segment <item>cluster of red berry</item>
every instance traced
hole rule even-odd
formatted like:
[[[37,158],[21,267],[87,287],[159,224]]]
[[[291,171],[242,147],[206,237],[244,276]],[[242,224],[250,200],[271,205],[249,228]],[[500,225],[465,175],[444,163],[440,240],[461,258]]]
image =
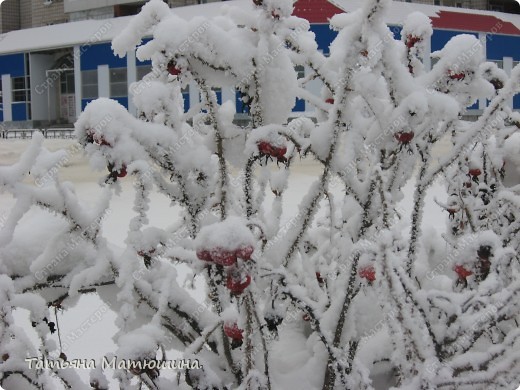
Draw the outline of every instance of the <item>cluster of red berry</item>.
[[[251,282],[251,275],[242,273],[237,267],[234,267],[238,258],[245,260],[250,260],[254,250],[253,246],[249,245],[245,245],[234,249],[225,249],[221,247],[217,247],[209,249],[205,248],[197,250],[196,254],[199,259],[208,262],[212,262],[218,265],[229,267],[226,280],[226,287],[235,295],[241,295]]]
[[[270,143],[266,141],[259,141],[257,145],[259,153],[261,158],[266,156],[266,161],[270,158],[276,158],[277,162],[287,163],[287,159],[285,155],[287,151],[287,146],[275,146]]]
[[[375,270],[374,266],[370,265],[371,266],[367,266],[360,268],[359,272],[358,272],[360,277],[365,279],[371,284],[376,278]]]
[[[481,245],[477,251],[477,255],[478,259],[475,263],[471,265],[471,268],[460,264],[456,264],[453,269],[458,276],[457,285],[462,284],[465,288],[467,285],[467,278],[472,275],[475,275],[475,279],[477,282],[485,279],[489,273],[491,267],[491,263],[490,258],[492,255],[492,247],[489,245]]]
[[[415,44],[421,41],[423,39],[420,37],[412,35],[407,35],[405,43],[407,48],[410,49],[415,46]]]
[[[111,149],[112,144],[106,140],[103,134],[98,134],[92,129],[86,129],[86,142],[88,143],[95,144],[99,146],[105,146]],[[107,168],[109,172],[109,179],[113,179],[111,180],[114,181],[118,178],[124,178],[127,174],[127,168],[126,164],[122,164],[120,169],[115,169],[115,163],[108,161]]]

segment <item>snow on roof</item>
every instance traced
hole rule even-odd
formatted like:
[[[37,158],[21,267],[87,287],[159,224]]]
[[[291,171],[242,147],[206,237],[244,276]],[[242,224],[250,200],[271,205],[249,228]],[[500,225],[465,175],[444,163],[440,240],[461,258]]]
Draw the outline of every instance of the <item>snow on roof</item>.
[[[87,43],[108,42],[121,32],[131,18],[130,16],[103,20],[87,20],[28,29],[14,31],[0,35],[0,54],[5,54],[46,50],[73,46]],[[387,24],[401,25],[404,19],[412,12],[419,11],[431,17],[434,28],[469,31],[495,32],[499,34],[509,34],[520,35],[520,15],[502,13],[498,12],[473,10],[394,1],[387,17]],[[362,6],[364,0],[298,0],[295,5],[295,15],[308,19],[312,23],[328,23],[329,18],[342,10],[348,12],[352,11]],[[214,15],[230,6],[237,6],[241,8],[251,7],[251,0],[232,0],[234,1],[219,2],[175,8],[171,11],[184,18],[189,19],[202,14],[209,15]]]
[[[430,17],[434,28],[439,29],[445,29],[463,31],[488,32],[499,34],[505,34],[520,35],[520,15],[491,11],[460,8],[394,1],[386,17],[387,23],[394,25],[402,25],[407,16],[411,13],[417,11],[421,12]],[[349,12],[361,7],[364,1],[362,0],[328,0],[333,4],[344,11]]]
[[[0,54],[5,54],[47,50],[74,46],[88,43],[109,42],[123,30],[129,22],[132,16],[100,20],[86,20],[27,29],[13,31],[0,35]],[[245,8],[250,6],[250,0],[232,0],[234,1],[219,2],[173,8],[172,12],[183,18],[188,19],[202,15],[214,15],[230,6]]]

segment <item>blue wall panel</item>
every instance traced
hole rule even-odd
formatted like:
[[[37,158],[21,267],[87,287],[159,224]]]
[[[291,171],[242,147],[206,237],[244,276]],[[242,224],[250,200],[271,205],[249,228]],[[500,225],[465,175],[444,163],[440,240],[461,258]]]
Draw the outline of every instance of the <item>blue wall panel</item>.
[[[236,112],[239,113],[245,113],[249,112],[248,107],[242,102],[240,93],[237,90],[236,95]]]
[[[81,70],[93,70],[97,69],[98,65],[103,65],[108,64],[110,68],[115,68],[126,67],[127,63],[126,57],[122,58],[116,57],[112,51],[110,43],[105,43],[103,44],[99,44],[93,45],[87,48],[83,53],[81,57]]]
[[[95,99],[82,99],[82,105],[81,103],[82,110],[83,112],[87,105],[87,104],[94,100]]]
[[[21,102],[23,103],[13,103],[12,106],[12,117],[13,121],[22,121],[27,120],[27,106],[25,102]]]
[[[513,57],[514,61],[520,61],[520,36],[515,36],[497,35],[487,34],[487,58],[494,60],[501,60],[505,57]]]
[[[13,77],[19,77],[25,75],[25,57],[23,53],[16,54],[6,55],[0,56],[0,75],[9,74]]]
[[[1,121],[5,120],[3,118],[3,105],[4,104],[0,105],[0,121]]]
[[[184,107],[184,111],[187,112],[189,110],[190,106],[190,97],[189,93],[183,93]]]
[[[305,100],[301,99],[296,99],[296,103],[293,109],[293,112],[304,112],[305,110]]]
[[[318,49],[323,51],[323,53],[328,54],[329,52],[329,47],[331,43],[335,38],[337,36],[337,32],[331,30],[328,24],[311,24],[310,30],[315,33],[316,37],[316,41],[318,45]]]
[[[401,34],[402,28],[403,27],[390,25],[388,26],[391,32],[393,33],[394,39],[399,40],[401,40]]]
[[[516,109],[520,109],[520,94],[518,94],[514,96],[513,101],[513,107]]]
[[[457,31],[443,30],[434,30],[434,32],[431,40],[431,44],[432,52],[442,49],[448,41],[452,38],[457,35],[463,34],[467,34],[472,35],[478,38],[478,33],[469,33]]]
[[[128,97],[111,97],[110,99],[114,100],[121,104],[122,105],[127,109],[128,109]]]

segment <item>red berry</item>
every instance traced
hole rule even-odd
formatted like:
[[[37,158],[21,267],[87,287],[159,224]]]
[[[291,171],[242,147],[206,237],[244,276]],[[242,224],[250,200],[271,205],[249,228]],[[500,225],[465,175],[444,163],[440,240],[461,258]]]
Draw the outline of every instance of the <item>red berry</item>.
[[[245,275],[245,279],[237,272],[233,271],[228,273],[226,282],[226,286],[232,293],[236,295],[240,295],[249,285],[251,283],[251,279],[250,275]]]
[[[114,170],[114,164],[112,163],[108,163],[107,168],[113,177],[114,176],[115,176],[119,178],[125,177],[127,174],[127,168],[125,164],[122,164],[122,165],[121,169],[117,170],[118,171]]]
[[[262,141],[258,143],[258,149],[260,153],[267,155],[272,155],[273,151],[273,147],[268,142]]]
[[[243,330],[239,328],[236,322],[230,323],[232,322],[226,322],[224,325],[224,332],[226,336],[234,340],[243,340]]]
[[[211,253],[207,250],[197,250],[196,252],[197,258],[201,260],[210,262],[213,261],[211,255]]]
[[[372,282],[376,279],[375,272],[375,268],[372,266],[368,266],[361,268],[359,271],[359,276],[366,279],[370,282]]]
[[[253,255],[254,250],[253,246],[249,245],[248,246],[244,246],[239,248],[235,251],[235,255],[240,258],[246,260],[252,259],[251,258],[252,253]]]
[[[329,104],[334,104],[334,99],[332,98],[327,98],[325,102]]]
[[[407,144],[411,142],[411,141],[414,137],[414,132],[410,131],[411,132],[397,132],[394,136],[400,143]]]
[[[167,69],[168,71],[171,75],[176,76],[180,75],[181,73],[181,69],[177,67],[176,63],[173,61],[172,61],[168,64]]]
[[[406,45],[409,49],[413,47],[417,42],[421,41],[421,39],[420,37],[408,35],[406,39]]]
[[[153,249],[145,250],[139,250],[137,253],[138,255],[142,257],[147,256],[152,256],[154,254],[156,250],[152,248]]]
[[[111,147],[112,145],[107,141],[103,135],[100,135],[94,134],[93,137],[94,142],[99,145],[102,146],[107,146]]]
[[[125,177],[127,174],[127,168],[125,164],[122,164],[121,170],[117,171],[117,176],[120,178]]]
[[[316,278],[319,284],[323,284],[324,283],[324,279],[322,277],[320,272],[316,272],[316,274],[315,272]]]
[[[224,250],[226,249],[220,248],[215,248],[211,250],[211,258],[216,264],[226,266],[230,266],[235,264],[237,259],[237,258],[234,251]]]
[[[310,318],[309,314],[304,314],[302,317],[303,320],[307,322],[310,321],[311,317]]]
[[[448,74],[450,78],[450,79],[455,80],[461,80],[465,78],[465,74],[463,72],[457,73],[455,73],[451,71],[449,71]]]
[[[460,278],[464,279],[469,276],[473,274],[473,272],[472,271],[465,268],[465,267],[461,265],[457,265],[454,267],[454,271],[458,274]]]
[[[283,158],[287,151],[287,147],[283,146],[285,147],[277,147],[273,148],[273,152],[272,156],[280,159]]]
[[[481,170],[479,168],[469,169],[469,174],[472,176],[480,176],[481,174]]]

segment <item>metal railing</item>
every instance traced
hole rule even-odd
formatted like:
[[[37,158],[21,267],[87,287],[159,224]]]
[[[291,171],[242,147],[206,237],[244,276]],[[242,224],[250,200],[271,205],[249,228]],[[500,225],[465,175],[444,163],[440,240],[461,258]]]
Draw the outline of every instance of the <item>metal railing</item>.
[[[33,137],[34,132],[41,132],[45,138],[58,139],[65,139],[74,138],[74,128],[44,128],[40,129],[8,129],[0,132],[0,138],[5,139],[29,139]]]

